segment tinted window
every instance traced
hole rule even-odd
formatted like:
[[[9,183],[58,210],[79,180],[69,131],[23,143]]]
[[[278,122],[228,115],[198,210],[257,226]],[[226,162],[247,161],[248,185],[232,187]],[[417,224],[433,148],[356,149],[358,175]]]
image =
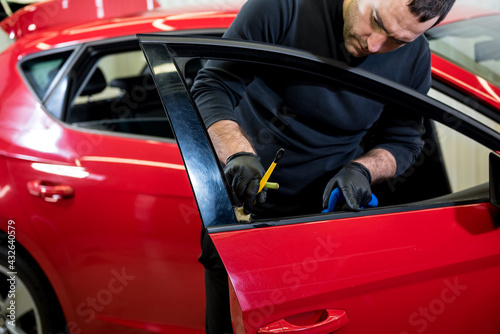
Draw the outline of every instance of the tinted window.
[[[63,120],[70,124],[86,128],[117,132],[168,138],[173,138],[170,126],[143,54],[140,50],[133,50],[104,54],[91,64],[92,68],[81,82],[81,86],[77,88],[77,94],[68,107]]]
[[[40,99],[43,99],[55,77],[70,55],[72,51],[65,51],[67,52],[55,53],[40,57],[27,60],[21,64],[21,68],[27,80]]]
[[[400,176],[377,185],[372,190],[378,198],[381,206],[397,205],[423,201],[434,203],[454,200],[487,200],[488,163],[488,155],[491,151],[453,129],[457,124],[452,122],[445,125],[426,119],[424,123],[426,132],[423,137],[425,146],[415,163]],[[297,91],[297,95],[291,94],[292,105],[311,105],[311,116],[318,104],[306,99],[299,93],[305,86],[335,92],[341,96],[343,101],[370,101],[371,99],[355,92],[349,92],[334,82],[321,77],[290,69],[260,65],[261,67],[234,61],[233,69],[251,68],[253,73],[265,73],[258,78],[264,78],[270,88],[260,94],[267,94],[269,101],[276,98],[276,113],[267,117],[270,126],[263,127],[256,133],[247,133],[255,148],[274,145],[273,138],[280,137],[282,133],[293,133],[293,125],[298,118],[303,122],[308,122],[303,115],[296,115],[293,108],[279,98],[282,89],[289,91]],[[369,131],[363,138],[362,146],[366,151],[378,143],[376,133]],[[321,129],[334,114],[315,115],[316,120],[325,117],[319,124],[309,124]],[[286,167],[286,155],[299,154],[288,149],[282,164],[278,164],[275,171]],[[378,112],[383,106],[373,99],[373,113]],[[383,114],[392,115],[394,110],[400,110],[388,105]],[[375,127],[388,123],[389,118],[382,117]],[[279,196],[280,190],[268,190],[268,196]],[[482,186],[476,190],[462,194],[457,192],[478,186]],[[319,137],[309,139],[319,146],[324,144]],[[323,132],[341,131],[329,125]],[[271,162],[263,157],[263,162],[265,169]],[[280,184],[280,187],[292,187],[296,185]],[[498,130],[498,124],[488,124]],[[304,179],[312,176],[303,174]],[[335,104],[331,104],[331,109],[335,108]],[[269,181],[274,181],[272,175]],[[441,196],[451,196],[450,199]],[[311,198],[316,196],[311,193]],[[467,152],[465,155],[459,152]]]

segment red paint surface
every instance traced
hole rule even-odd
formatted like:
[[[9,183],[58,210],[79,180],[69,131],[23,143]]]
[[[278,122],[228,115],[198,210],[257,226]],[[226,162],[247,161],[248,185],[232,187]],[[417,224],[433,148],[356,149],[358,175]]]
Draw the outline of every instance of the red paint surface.
[[[428,329],[430,333],[465,333],[482,332],[494,333],[500,331],[500,318],[495,310],[500,306],[498,279],[500,275],[500,230],[495,228],[493,219],[498,212],[488,204],[454,207],[309,223],[217,234],[211,235],[230,274],[243,314],[243,319],[247,333],[254,333],[261,327],[288,316],[318,310],[338,309],[347,311],[349,322],[342,328],[341,333],[419,333]]]

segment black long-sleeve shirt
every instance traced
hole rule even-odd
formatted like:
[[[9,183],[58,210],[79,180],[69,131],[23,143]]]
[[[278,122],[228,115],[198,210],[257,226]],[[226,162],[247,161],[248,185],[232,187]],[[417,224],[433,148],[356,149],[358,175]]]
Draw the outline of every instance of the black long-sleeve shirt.
[[[402,117],[397,110],[390,110],[379,103],[340,89],[306,81],[297,73],[287,73],[229,62],[211,61],[198,75],[192,90],[195,100],[207,127],[220,120],[233,120],[238,122],[247,134],[266,168],[272,161],[278,149],[282,146],[287,151],[269,180],[280,182],[280,189],[269,191],[266,203],[257,209],[257,214],[264,216],[277,216],[320,212],[322,194],[328,180],[347,162],[359,156],[365,149],[362,140],[377,121],[376,131],[370,131],[373,148],[384,148],[393,154],[397,163],[397,175],[403,173],[415,160],[423,145],[421,135],[423,131],[421,117]],[[226,38],[260,41],[302,49],[317,55],[336,59],[403,84],[425,94],[430,87],[430,50],[424,36],[390,53],[359,58],[351,57],[344,48],[343,29],[342,0],[248,0],[224,36]]]

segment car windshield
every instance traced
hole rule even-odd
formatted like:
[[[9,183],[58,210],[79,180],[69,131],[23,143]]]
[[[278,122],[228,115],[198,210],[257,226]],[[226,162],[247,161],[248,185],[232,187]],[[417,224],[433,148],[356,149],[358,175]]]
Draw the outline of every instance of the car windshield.
[[[431,50],[438,55],[483,78],[498,87],[500,87],[500,37],[497,32],[500,31],[500,14],[472,19],[465,20],[437,27],[432,29],[426,34],[430,44]]]

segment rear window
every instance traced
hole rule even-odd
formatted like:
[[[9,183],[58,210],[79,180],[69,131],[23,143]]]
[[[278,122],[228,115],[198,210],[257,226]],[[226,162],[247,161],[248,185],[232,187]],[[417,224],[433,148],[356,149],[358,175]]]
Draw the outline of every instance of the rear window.
[[[56,53],[36,58],[33,58],[25,61],[21,64],[21,68],[27,80],[40,99],[43,99],[55,77],[66,61],[69,57],[72,51],[68,51],[64,52]]]
[[[432,29],[426,34],[429,40],[431,49],[434,53],[483,78],[499,88],[500,86],[500,37],[498,33],[500,30],[500,15],[493,15],[484,17],[466,20],[444,25]]]

